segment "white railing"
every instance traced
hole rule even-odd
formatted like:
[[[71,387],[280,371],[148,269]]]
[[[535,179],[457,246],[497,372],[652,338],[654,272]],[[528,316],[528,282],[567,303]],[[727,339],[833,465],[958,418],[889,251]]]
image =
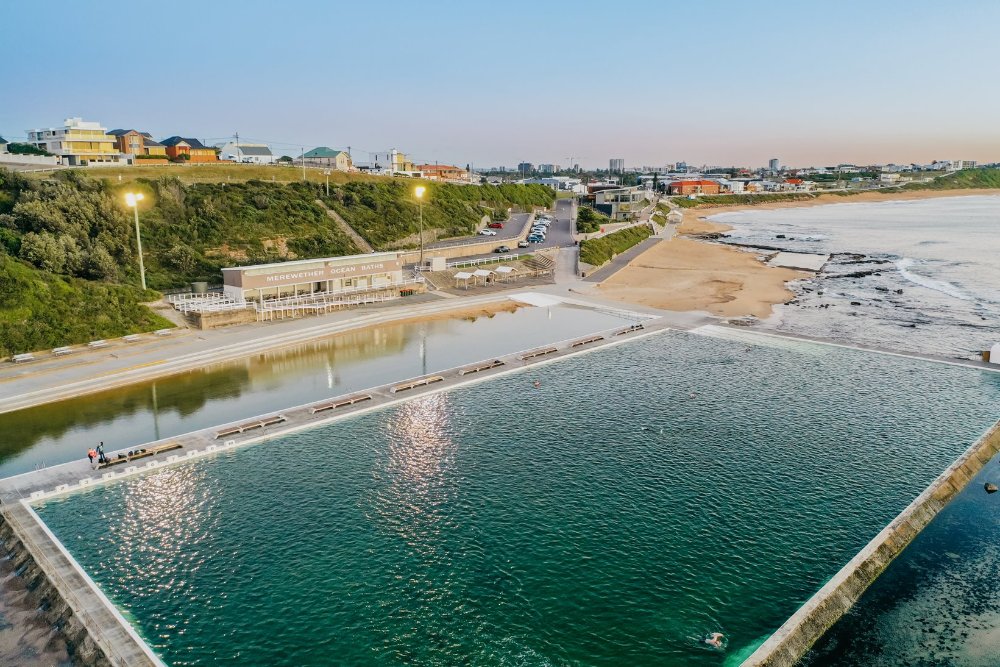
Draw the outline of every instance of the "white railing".
[[[509,261],[515,261],[519,259],[520,255],[516,253],[514,254],[499,254],[496,256],[486,257],[477,259],[446,263],[446,268],[453,268],[502,262]]]
[[[256,302],[240,299],[224,294],[209,294],[197,295],[188,293],[168,296],[167,300],[179,311],[185,314],[196,312],[202,313],[238,310],[253,307],[259,312],[263,310],[277,310],[312,304],[324,304],[329,305],[346,302],[344,298],[368,293],[401,288],[426,282],[424,278],[418,276],[387,284],[358,287],[326,292],[307,293]]]

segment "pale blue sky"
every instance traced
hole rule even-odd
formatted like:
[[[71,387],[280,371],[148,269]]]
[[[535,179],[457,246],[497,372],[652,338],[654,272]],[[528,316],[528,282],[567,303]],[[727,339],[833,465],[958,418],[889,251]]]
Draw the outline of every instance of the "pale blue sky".
[[[367,152],[395,147],[422,161],[512,165],[519,161],[566,163],[570,155],[583,165],[607,167],[608,157],[624,157],[627,166],[673,162],[762,165],[771,157],[799,166],[855,162],[928,162],[934,159],[1000,160],[1000,1],[768,2],[677,2],[662,0],[619,2],[393,2],[134,1],[130,2],[15,0],[0,6],[4,36],[0,46],[0,135],[17,140],[29,128],[59,125],[67,115],[146,130],[158,138],[178,134],[219,141],[239,130],[241,137],[279,143],[280,152],[297,153],[297,145],[351,147],[357,160]]]

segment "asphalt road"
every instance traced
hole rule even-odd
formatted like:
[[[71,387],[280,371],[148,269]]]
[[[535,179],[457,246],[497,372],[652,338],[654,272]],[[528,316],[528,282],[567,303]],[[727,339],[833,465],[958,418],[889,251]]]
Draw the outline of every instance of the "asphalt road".
[[[524,213],[522,214],[512,214],[509,220],[503,222],[505,228],[490,230],[496,232],[497,236],[484,236],[476,235],[432,243],[425,246],[426,249],[441,248],[477,242],[493,240],[497,241],[497,245],[503,245],[507,241],[514,239],[519,236],[526,225],[530,214]],[[506,243],[506,245],[515,245],[516,241],[514,244],[510,243]]]
[[[533,243],[527,248],[518,248],[514,239],[519,236],[527,220],[527,214],[520,214],[511,218],[524,218],[517,224],[505,224],[505,229],[497,230],[506,236],[488,237],[496,242],[496,246],[507,245],[512,253],[528,254],[541,249],[574,246],[574,240],[572,230],[574,209],[572,199],[557,200],[550,227],[545,242],[537,244]],[[493,257],[497,253],[487,253],[451,259],[450,262],[464,261]]]

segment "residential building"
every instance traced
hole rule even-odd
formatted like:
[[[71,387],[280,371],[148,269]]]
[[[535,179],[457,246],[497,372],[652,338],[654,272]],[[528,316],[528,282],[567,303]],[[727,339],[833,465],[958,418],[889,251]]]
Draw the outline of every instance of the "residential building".
[[[411,172],[415,171],[413,163],[409,160],[405,154],[394,149],[384,152],[380,152],[370,153],[370,168],[376,171],[392,174],[403,172]]]
[[[350,156],[346,151],[336,150],[324,146],[313,149],[305,153],[303,157],[307,165],[324,167],[340,171],[349,171],[353,169],[353,163]]]
[[[517,167],[518,172],[523,174],[527,174],[531,173],[534,169],[534,164],[527,162],[523,162],[518,164],[518,169]]]
[[[780,164],[779,159],[775,158],[769,159],[768,169],[773,172],[776,172],[780,170]]]
[[[104,163],[119,162],[121,153],[115,148],[115,138],[108,135],[106,129],[97,122],[85,121],[78,117],[65,119],[63,128],[48,128],[28,130],[28,143],[59,157],[63,165],[78,166],[94,163]]]
[[[198,139],[173,136],[159,142],[165,147],[166,154],[173,160],[182,160],[196,163],[219,162],[216,149],[206,146]]]
[[[702,179],[697,180],[684,180],[672,182],[668,186],[668,191],[670,195],[697,195],[701,194],[710,195],[716,195],[720,193],[720,186],[718,182],[712,180]]]
[[[448,165],[427,164],[423,165],[418,165],[416,168],[424,177],[433,180],[468,180],[469,175],[466,170],[459,167]]]
[[[522,184],[538,184],[545,185],[557,191],[566,191],[578,194],[585,194],[587,189],[578,178],[559,176],[551,176],[547,177],[542,177],[530,178],[519,181]]]
[[[726,178],[719,178],[717,180],[720,186],[720,191],[735,194],[741,194],[745,192],[745,181],[741,180],[733,180]]]
[[[559,166],[552,164],[539,164],[538,169],[539,173],[544,174],[550,175],[560,170]]]
[[[153,139],[149,132],[140,132],[134,129],[115,129],[108,132],[109,135],[115,138],[116,149],[124,155],[145,160],[167,160],[166,147]]]
[[[617,158],[609,159],[609,173],[624,173],[625,166],[624,165],[624,159]]]
[[[897,183],[900,179],[900,174],[896,172],[884,172],[879,175],[879,181],[882,183]]]
[[[261,164],[273,164],[277,159],[272,153],[267,144],[230,141],[215,147],[218,152],[218,159],[240,163]]]
[[[644,188],[639,186],[627,187],[618,187],[603,185],[596,185],[589,188],[591,194],[587,196],[595,209],[609,216],[613,222],[622,222],[634,220],[640,211],[647,192]]]
[[[973,169],[977,167],[977,162],[970,160],[955,160],[950,162],[950,170]]]

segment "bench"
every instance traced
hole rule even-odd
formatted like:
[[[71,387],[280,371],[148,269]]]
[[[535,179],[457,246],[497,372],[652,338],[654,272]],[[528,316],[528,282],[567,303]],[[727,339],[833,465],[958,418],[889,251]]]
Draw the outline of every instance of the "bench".
[[[390,389],[390,393],[396,393],[439,382],[445,379],[441,376],[430,376],[425,378],[420,379],[398,385]]]
[[[326,404],[314,407],[311,411],[314,414],[325,411],[353,405],[357,403],[367,401],[372,399],[371,395],[366,394],[344,399],[340,401]]]
[[[142,337],[138,334],[131,334],[122,337],[122,340],[128,343],[139,341]]]
[[[463,375],[475,373],[505,365],[503,361],[495,360],[494,361],[484,364],[460,370],[458,374]]]
[[[170,329],[161,329],[159,330],[154,331],[155,336],[168,336],[172,333]]]
[[[558,351],[557,347],[552,347],[548,348],[545,348],[531,352],[521,356],[521,360],[527,361],[528,360],[550,354]]]
[[[637,331],[644,330],[644,326],[640,323],[641,324],[635,324],[617,332],[615,336],[623,335]]]
[[[95,349],[103,348],[109,346],[108,342],[104,340],[91,341],[93,342],[88,343],[88,348]]]
[[[283,415],[276,416],[253,422],[249,422],[220,431],[216,432],[214,436],[216,440],[223,437],[231,435],[235,435],[259,428],[263,428],[285,422],[288,419]]]
[[[62,347],[58,347],[53,349],[52,351],[55,356],[61,356],[71,354],[74,350],[67,346]]]
[[[118,452],[113,458],[106,459],[106,462],[98,465],[98,469],[102,469],[129,462],[139,459],[153,456],[157,454],[182,448],[180,443],[173,442],[135,451],[130,457],[126,454]]]
[[[32,353],[24,353],[11,356],[11,361],[15,363],[21,363],[25,362],[34,361],[35,359]]]
[[[604,336],[595,336],[593,337],[587,338],[576,342],[572,344],[573,348],[579,347],[585,345],[604,340]]]

